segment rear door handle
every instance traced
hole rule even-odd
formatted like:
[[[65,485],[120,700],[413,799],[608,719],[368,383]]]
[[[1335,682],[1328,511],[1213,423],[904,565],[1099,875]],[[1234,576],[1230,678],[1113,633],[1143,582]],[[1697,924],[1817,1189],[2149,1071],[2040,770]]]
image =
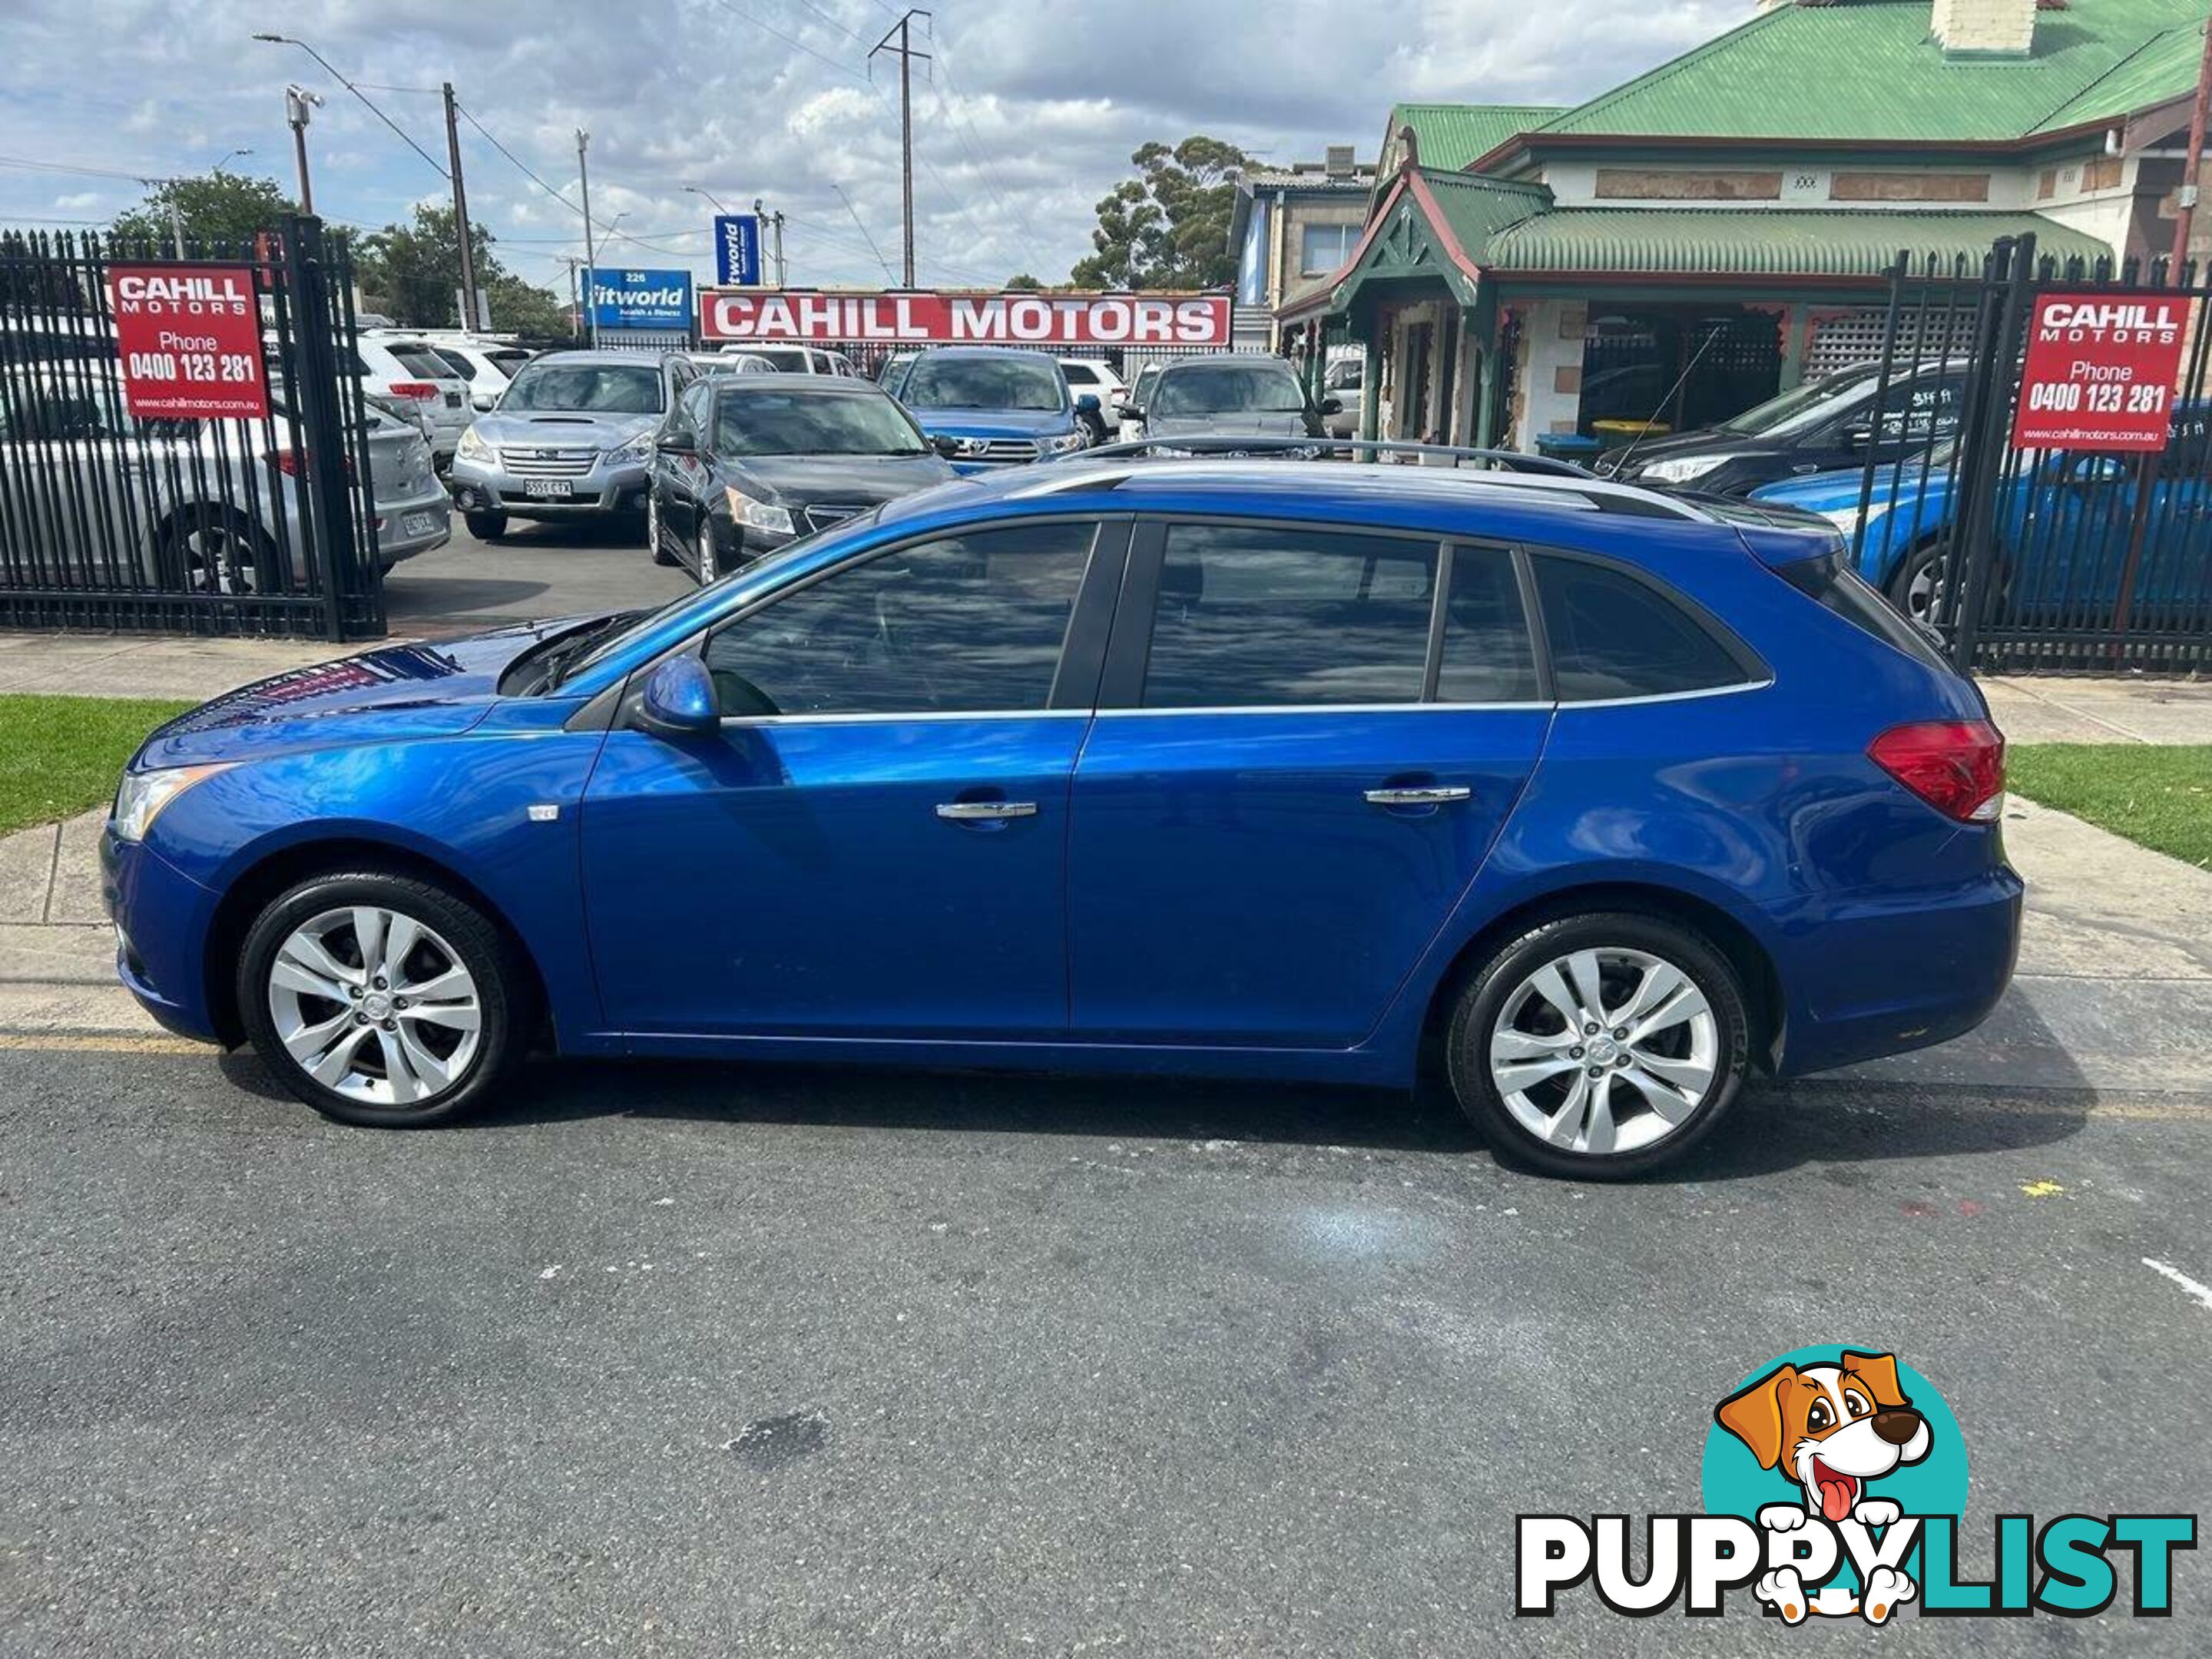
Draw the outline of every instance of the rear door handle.
[[[957,822],[1005,820],[1035,816],[1038,810],[1036,803],[1022,801],[957,801],[936,805],[934,811],[938,818]]]
[[[1471,799],[1474,791],[1468,787],[1439,786],[1420,786],[1376,788],[1364,791],[1364,799],[1370,804],[1389,807],[1443,805],[1466,801]]]

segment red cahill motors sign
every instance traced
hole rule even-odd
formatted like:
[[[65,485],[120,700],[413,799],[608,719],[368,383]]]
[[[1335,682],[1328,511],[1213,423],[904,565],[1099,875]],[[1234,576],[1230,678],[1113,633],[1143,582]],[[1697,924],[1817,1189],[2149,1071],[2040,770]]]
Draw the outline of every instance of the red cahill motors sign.
[[[2186,303],[2182,298],[2090,293],[2040,295],[2031,314],[2012,444],[2014,448],[2064,448],[2102,452],[2161,451],[2168,441],[2171,404],[2183,352]]]
[[[269,413],[258,304],[251,266],[167,264],[109,267],[106,282],[126,408],[134,418],[263,418]]]
[[[1111,346],[1226,347],[1231,343],[1231,299],[1226,294],[825,292],[780,292],[704,289],[700,294],[701,338],[712,342],[881,342],[892,344],[963,343],[1040,347]]]

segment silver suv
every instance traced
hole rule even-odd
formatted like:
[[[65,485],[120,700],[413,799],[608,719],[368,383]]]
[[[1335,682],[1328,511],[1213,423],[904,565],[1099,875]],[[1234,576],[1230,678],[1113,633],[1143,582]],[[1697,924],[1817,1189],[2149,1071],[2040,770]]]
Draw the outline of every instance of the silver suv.
[[[447,479],[471,535],[487,541],[503,534],[511,518],[547,520],[643,512],[656,430],[677,397],[699,377],[698,368],[680,355],[600,350],[547,352],[522,367],[493,411],[477,417],[460,439]]]

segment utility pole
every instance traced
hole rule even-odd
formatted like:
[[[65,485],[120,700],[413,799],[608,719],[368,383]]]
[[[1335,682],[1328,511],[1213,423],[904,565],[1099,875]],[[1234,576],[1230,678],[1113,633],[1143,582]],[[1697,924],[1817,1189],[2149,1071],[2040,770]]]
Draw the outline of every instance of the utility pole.
[[[773,257],[775,271],[775,285],[779,289],[787,286],[783,242],[784,216],[780,210],[772,216],[767,214],[763,198],[756,198],[753,205],[756,220],[765,228],[773,226]]]
[[[2198,180],[2206,136],[2209,106],[2212,106],[2212,24],[2208,22],[2189,131],[2185,176],[2181,183],[2168,281],[2177,286],[2180,284],[2198,198]]]
[[[931,54],[914,51],[910,45],[910,23],[915,17],[932,18],[930,11],[908,8],[869,53],[871,60],[879,53],[890,52],[900,59],[900,110],[901,117],[903,239],[903,286],[911,289],[915,284],[915,269],[911,100],[911,62],[917,58],[928,61]],[[896,33],[899,44],[894,46],[890,43]]]
[[[473,332],[480,326],[479,307],[473,257],[472,235],[465,195],[458,131],[458,106],[453,82],[446,82],[441,86],[451,179],[459,255],[462,330]]]
[[[293,132],[301,210],[304,215],[313,215],[313,210],[306,135],[313,108],[323,103],[320,94],[294,83],[286,89],[287,120]]]
[[[582,325],[578,300],[578,269],[582,262],[573,256],[562,256],[562,261],[567,266],[570,286],[572,325],[580,334]]]
[[[598,345],[598,330],[594,288],[596,278],[596,256],[590,205],[587,161],[588,131],[579,128],[576,132],[581,203],[584,222],[586,266],[584,283],[584,312],[590,344]]]

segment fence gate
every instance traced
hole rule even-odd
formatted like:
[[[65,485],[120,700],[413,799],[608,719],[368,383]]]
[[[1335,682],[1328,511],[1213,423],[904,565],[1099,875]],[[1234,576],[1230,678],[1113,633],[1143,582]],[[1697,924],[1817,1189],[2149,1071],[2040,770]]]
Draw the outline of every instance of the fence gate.
[[[1858,568],[1911,614],[1938,629],[1960,667],[1996,672],[2142,671],[2175,674],[2212,670],[2212,401],[2206,397],[2209,289],[2193,267],[2054,264],[2027,238],[2001,240],[1978,266],[1899,259],[1893,269],[1874,417],[1886,434],[1933,441],[1923,459],[1869,462],[1863,472],[1853,548]]]
[[[88,236],[0,234],[0,627],[305,635],[338,641],[383,635],[385,617],[374,519],[358,481],[370,477],[366,410],[352,366],[356,331],[347,251],[327,243],[317,220],[295,217],[249,246],[142,247]],[[249,293],[258,318],[247,321],[240,297]]]

